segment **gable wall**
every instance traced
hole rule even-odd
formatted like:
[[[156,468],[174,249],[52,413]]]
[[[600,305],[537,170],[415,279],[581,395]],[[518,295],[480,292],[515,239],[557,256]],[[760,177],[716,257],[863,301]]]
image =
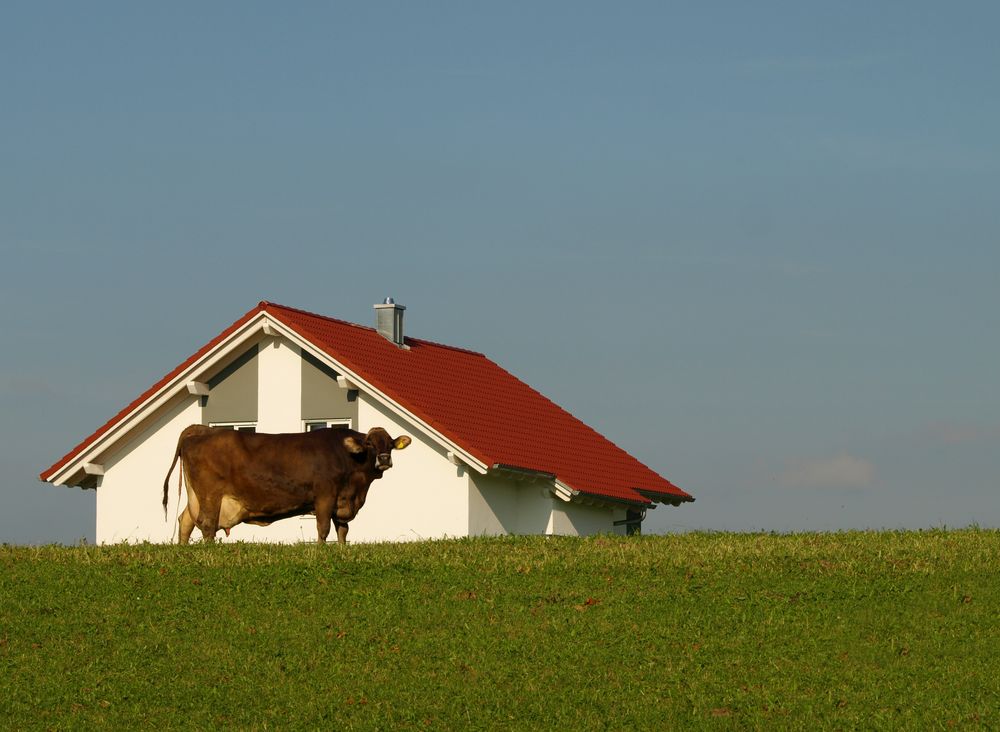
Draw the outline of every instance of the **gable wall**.
[[[469,478],[447,460],[442,449],[413,425],[361,393],[351,402],[347,390],[339,387],[334,373],[303,357],[299,348],[284,340],[264,339],[257,350],[246,351],[212,379],[207,400],[185,394],[127,443],[107,465],[97,492],[97,539],[100,544],[127,541],[176,541],[178,510],[187,505],[186,493],[177,502],[178,471],[175,467],[170,484],[167,522],[161,508],[163,479],[172,459],[180,431],[190,424],[214,422],[256,421],[258,432],[301,432],[304,420],[350,418],[355,429],[364,432],[377,425],[387,428],[394,438],[406,433],[413,441],[404,451],[394,452],[394,467],[372,485],[366,505],[350,525],[349,538],[351,542],[417,539],[467,535],[469,517]],[[284,519],[266,527],[243,525],[235,527],[228,538],[220,531],[216,538],[221,542],[247,541],[276,542],[316,541],[315,516]]]
[[[413,441],[404,451],[393,452],[394,467],[371,485],[366,504],[350,524],[348,540],[352,542],[398,541],[466,535],[468,531],[468,480],[444,457],[444,452],[416,427],[363,394],[357,394],[353,402],[348,400],[348,390],[339,388],[335,373],[317,366],[312,359],[303,359],[299,349],[285,342],[277,348],[264,343],[259,354],[260,380],[258,432],[300,432],[303,420],[349,417],[355,430],[366,432],[374,426],[385,427],[394,438],[406,433]],[[314,515],[286,519],[264,527],[243,524],[234,528],[228,538],[219,532],[218,541],[300,542],[316,540],[316,523]]]
[[[258,375],[257,405],[257,433],[302,432],[301,415],[301,353],[299,348],[283,338],[269,337],[261,341],[256,359]],[[234,527],[228,538],[221,530],[217,535],[217,540],[224,542],[247,541],[281,543],[291,543],[316,539],[315,519],[311,517],[294,517],[276,522],[266,527],[244,524]],[[196,528],[193,536],[200,537],[200,533]],[[239,421],[234,418],[224,421]]]
[[[413,441],[404,451],[393,451],[393,466],[383,477],[372,484],[366,504],[350,525],[348,541],[400,541],[465,536],[469,531],[469,479],[465,469],[460,469],[448,461],[444,451],[417,427],[364,394],[358,396],[359,431],[366,432],[374,426],[385,427],[394,439],[403,434],[410,436]]]
[[[302,355],[300,349],[284,339],[264,339],[257,348],[244,352],[210,381],[211,390],[202,407],[202,398],[184,394],[132,438],[112,459],[105,459],[105,471],[97,492],[97,541],[102,544],[123,541],[176,541],[178,509],[186,505],[186,495],[177,503],[178,470],[173,472],[169,494],[168,521],[164,522],[161,504],[163,479],[172,459],[180,430],[192,423],[256,421],[259,433],[301,432],[304,420],[350,418],[355,429],[364,432],[375,426],[385,427],[394,438],[406,433],[413,440],[406,450],[393,452],[394,467],[372,485],[365,507],[351,523],[348,537],[351,542],[411,540],[485,534],[562,534],[581,535],[620,530],[611,525],[617,515],[610,509],[564,503],[550,495],[542,484],[484,475],[448,462],[444,449],[414,425],[361,392],[352,402],[336,382],[336,374]],[[243,525],[235,527],[228,538],[220,531],[218,541],[301,542],[317,539],[314,516],[289,518],[266,527]]]
[[[302,381],[300,348],[282,338],[268,338],[262,342],[258,353],[259,373],[257,432],[262,433],[302,432],[301,403]]]
[[[163,482],[174,456],[179,433],[187,426],[201,421],[200,399],[185,393],[170,404],[154,419],[137,431],[121,449],[104,460],[105,475],[99,478],[96,496],[96,540],[98,544],[141,541],[162,542],[170,541],[175,534],[175,518],[178,513],[178,468],[174,468],[168,492],[167,521],[162,510],[162,492]],[[180,499],[180,506],[186,505],[186,495]]]
[[[210,379],[210,391],[203,408],[201,397],[182,394],[156,418],[140,428],[115,454],[105,460],[105,474],[99,481],[97,493],[97,543],[113,543],[124,541],[175,541],[177,532],[179,470],[174,468],[168,493],[168,521],[164,522],[161,503],[163,480],[174,454],[179,433],[188,425],[198,423],[256,421],[260,432],[298,432],[302,430],[301,407],[301,357],[298,347],[279,339],[265,339],[256,350],[245,351]],[[219,541],[267,541],[290,542],[316,539],[315,521],[312,517],[287,519],[267,527],[241,525],[233,529],[228,540],[221,531],[218,536]],[[187,504],[186,494],[181,494],[180,509]]]

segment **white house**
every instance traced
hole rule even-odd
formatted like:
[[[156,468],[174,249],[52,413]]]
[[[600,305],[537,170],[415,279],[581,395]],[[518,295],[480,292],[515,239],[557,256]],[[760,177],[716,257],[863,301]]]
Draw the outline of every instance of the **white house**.
[[[178,515],[184,503],[175,471],[169,492],[168,521],[164,520],[161,503],[163,483],[182,428],[195,422],[270,433],[304,431],[338,424],[362,431],[382,425],[394,436],[409,434],[413,443],[395,459],[395,467],[373,486],[365,506],[350,526],[351,541],[394,541],[475,535],[631,533],[638,530],[646,511],[660,503],[678,505],[693,498],[481,354],[403,336],[403,307],[389,300],[375,307],[377,328],[370,328],[263,301],[154,385],[40,475],[43,482],[96,490],[96,538],[99,543],[176,540]],[[239,525],[227,540],[288,542],[316,540],[314,516],[285,519],[266,527]]]

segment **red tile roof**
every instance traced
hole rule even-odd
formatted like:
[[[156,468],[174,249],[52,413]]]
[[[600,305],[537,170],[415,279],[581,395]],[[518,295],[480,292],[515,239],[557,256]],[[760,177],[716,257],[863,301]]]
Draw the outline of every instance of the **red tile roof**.
[[[263,301],[150,389],[40,476],[44,481],[118,422],[172,381],[176,376],[261,310],[288,327],[487,466],[511,466],[555,475],[561,482],[582,493],[644,505],[652,502],[638,490],[668,501],[694,500],[686,493],[480,353],[406,337],[407,349],[398,348],[374,329]]]

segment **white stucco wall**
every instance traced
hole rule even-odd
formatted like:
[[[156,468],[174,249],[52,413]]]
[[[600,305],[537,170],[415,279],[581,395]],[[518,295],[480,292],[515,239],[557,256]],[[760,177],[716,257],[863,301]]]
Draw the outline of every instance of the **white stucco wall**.
[[[413,441],[404,451],[393,452],[394,467],[372,484],[366,504],[350,524],[348,540],[352,542],[398,541],[466,535],[468,531],[468,476],[446,460],[444,451],[413,426],[364,394],[358,394],[358,431],[365,432],[373,426],[383,426],[394,438],[406,433]],[[261,345],[258,357],[258,413],[257,432],[262,433],[299,432],[302,428],[301,404],[302,386],[301,355],[299,349],[285,340],[277,347],[265,340]],[[246,541],[291,543],[317,540],[315,517],[310,515],[282,520],[265,527],[242,524],[232,529],[229,538],[220,531],[216,539],[225,542]],[[329,541],[335,541],[336,533],[332,529]],[[196,528],[193,537],[201,536]]]
[[[275,434],[279,433],[302,432],[301,414],[302,370],[300,349],[283,338],[268,338],[260,344],[257,361],[258,375],[258,407],[257,432]],[[221,530],[216,539],[229,542],[244,541],[280,543],[291,543],[317,540],[315,516],[286,518],[267,526],[241,524],[233,528],[227,538]],[[201,535],[196,528],[193,536]]]
[[[624,536],[627,534],[627,527],[623,524],[616,526],[613,525],[614,521],[624,521],[627,516],[627,511],[623,508],[616,508],[612,510],[611,520],[612,519],[612,528],[610,530],[612,533]]]
[[[611,525],[622,511],[564,502],[554,497],[543,484],[482,475],[467,467],[458,467],[448,461],[444,449],[414,425],[363,393],[358,395],[358,422],[354,427],[362,433],[375,426],[385,427],[394,438],[406,433],[413,440],[405,450],[393,452],[394,467],[372,484],[366,504],[350,525],[349,542],[401,541],[473,535],[525,534],[557,534],[580,535],[625,530]],[[101,456],[106,470],[97,489],[97,542],[106,543],[125,541],[176,541],[179,509],[187,505],[186,492],[177,501],[178,469],[173,472],[169,490],[168,521],[164,521],[161,504],[163,479],[173,457],[178,435],[185,426],[203,421],[199,397],[183,394],[137,431],[113,455]],[[261,343],[258,358],[258,433],[299,432],[302,428],[302,370],[300,349],[285,340],[269,339]],[[218,541],[300,542],[317,540],[315,516],[289,518],[266,527],[243,525],[233,528],[228,538],[220,531]],[[201,533],[196,529],[192,538],[198,540]]]
[[[258,353],[258,410],[257,433],[279,433],[298,432],[302,430],[301,417],[302,369],[300,348],[281,338],[273,338],[262,341]]]
[[[521,482],[490,475],[473,474],[470,478],[470,535],[544,534],[548,531],[554,498],[548,488],[539,482]]]
[[[576,502],[566,502],[556,497],[547,486],[540,482],[526,482],[490,475],[486,476],[475,474],[470,480],[470,533],[474,535],[537,534],[583,536],[603,533],[625,533],[624,527],[614,527],[614,521],[625,517],[624,509],[587,505]]]
[[[385,427],[393,438],[406,434],[413,440],[404,451],[393,451],[393,466],[383,477],[372,484],[366,504],[350,525],[348,540],[352,542],[381,541],[404,541],[461,536],[467,535],[469,530],[469,481],[467,469],[461,469],[447,461],[445,451],[414,426],[362,393],[359,397],[359,431],[366,432],[374,426]]]
[[[180,432],[188,425],[200,422],[201,410],[199,401],[195,396],[183,395],[162,411],[160,415],[143,426],[114,453],[104,457],[105,475],[100,478],[96,495],[96,541],[100,544],[143,541],[162,542],[170,541],[176,530],[174,519],[178,512],[178,469],[174,469],[168,493],[167,522],[162,511],[162,485],[174,455]],[[186,496],[181,497],[181,506],[186,505]]]
[[[613,524],[615,511],[611,508],[606,507],[586,505],[574,502],[564,502],[558,499],[554,502],[551,517],[551,521],[548,533],[555,535],[582,536],[613,532],[615,528]]]

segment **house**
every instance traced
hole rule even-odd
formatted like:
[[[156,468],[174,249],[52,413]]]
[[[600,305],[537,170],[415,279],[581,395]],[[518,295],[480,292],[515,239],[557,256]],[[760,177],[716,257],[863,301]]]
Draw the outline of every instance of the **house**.
[[[394,436],[408,434],[414,441],[384,478],[373,486],[367,503],[350,526],[351,541],[390,541],[476,535],[634,533],[648,510],[659,504],[677,505],[694,499],[482,354],[404,336],[404,307],[389,299],[375,306],[377,327],[370,328],[264,301],[258,304],[40,474],[43,482],[96,490],[96,538],[99,543],[176,540],[178,515],[186,499],[172,481],[166,522],[161,509],[162,486],[182,428],[197,423],[270,433],[304,431],[342,424],[360,431],[382,425]],[[285,519],[266,527],[242,525],[233,528],[229,541],[315,541],[315,520],[307,516]]]

